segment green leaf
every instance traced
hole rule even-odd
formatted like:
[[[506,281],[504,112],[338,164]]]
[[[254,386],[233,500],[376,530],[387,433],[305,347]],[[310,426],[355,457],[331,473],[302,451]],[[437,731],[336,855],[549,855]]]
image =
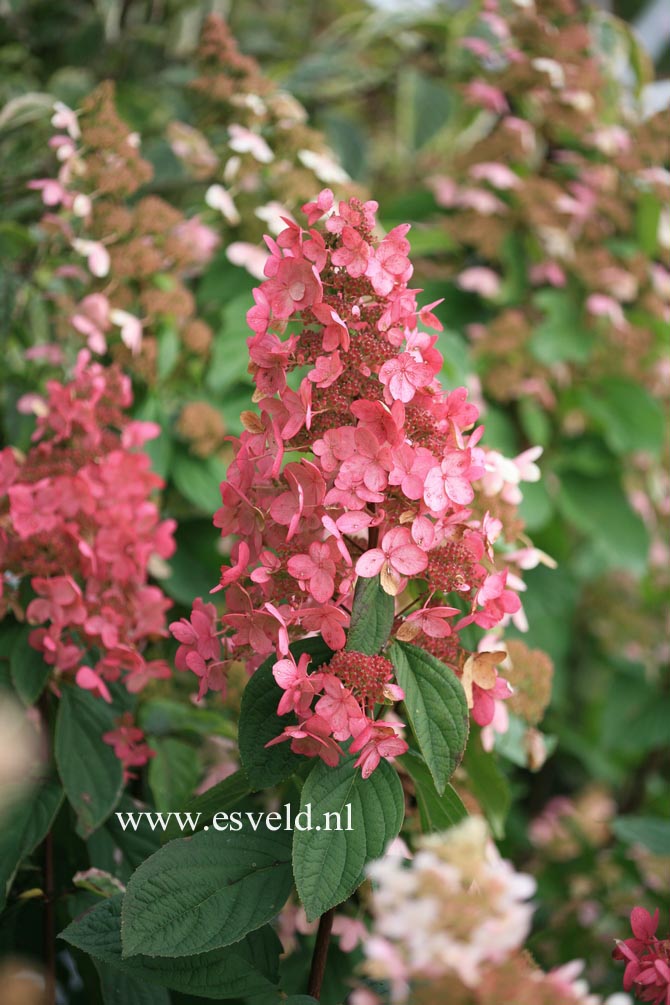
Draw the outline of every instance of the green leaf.
[[[154,422],[161,427],[161,431],[157,437],[149,440],[144,444],[142,450],[150,457],[152,470],[162,478],[166,478],[168,474],[172,457],[173,443],[169,431],[169,422],[161,402],[155,394],[149,394],[142,403],[137,405],[133,410],[133,417],[139,420]]]
[[[535,400],[529,397],[519,399],[518,406],[519,420],[528,441],[535,445],[547,446],[552,438],[552,422],[546,410],[539,405]]]
[[[639,844],[645,846],[653,855],[666,856],[670,853],[670,820],[662,818],[647,816],[620,816],[613,821],[612,827],[616,836],[626,844]]]
[[[414,751],[409,751],[398,760],[408,772],[415,784],[415,792],[423,833],[447,830],[467,817],[468,813],[460,798],[452,786],[448,785],[442,795],[438,794],[431,774],[423,758]]]
[[[12,804],[3,815],[0,828],[0,911],[4,907],[6,899],[22,860],[32,853],[44,839],[51,828],[63,800],[63,789],[54,781],[47,781],[28,793],[17,803]]]
[[[657,455],[662,451],[664,436],[664,418],[661,406],[642,385],[620,378],[612,378],[601,382],[581,395],[582,406],[595,421],[609,447],[617,454],[638,451],[647,451]]]
[[[563,516],[572,523],[588,537],[590,545],[604,569],[623,568],[636,574],[642,574],[646,568],[649,542],[648,533],[641,519],[632,509],[618,479],[614,477],[591,478],[567,473],[562,478],[558,504]]]
[[[98,973],[103,1001],[104,1005],[171,1005],[171,998],[167,989],[153,984],[148,984],[143,980],[131,977],[112,966],[100,961],[94,961]]]
[[[554,506],[545,481],[543,479],[537,482],[523,484],[523,498],[518,508],[519,515],[523,520],[527,530],[531,532],[545,527],[552,518],[554,511]]]
[[[33,705],[39,697],[43,690],[49,675],[51,668],[44,660],[42,654],[31,646],[27,640],[31,630],[25,629],[17,637],[12,647],[10,659],[10,669],[12,681],[18,695],[26,705]]]
[[[355,756],[349,755],[333,768],[319,761],[307,777],[301,794],[301,811],[311,815],[311,829],[294,829],[293,866],[297,890],[310,921],[348,898],[362,882],[366,863],[380,856],[399,832],[405,814],[402,787],[396,772],[388,762],[383,759],[368,779],[363,779],[361,773],[354,768]]]
[[[587,362],[590,356],[594,339],[593,333],[584,326],[580,309],[567,292],[556,290],[542,290],[533,296],[533,301],[544,314],[543,320],[537,325],[529,343],[530,351],[537,360],[547,366],[562,362]]]
[[[140,981],[147,981],[195,996],[217,999],[235,998],[241,995],[253,995],[269,991],[276,987],[278,979],[278,961],[281,945],[273,930],[267,927],[253,933],[229,948],[220,948],[197,955],[176,959],[137,955],[129,959],[123,956],[121,931],[124,897],[120,895],[99,904],[67,927],[59,937],[125,976]]]
[[[285,830],[272,831],[261,820],[257,831],[250,833],[211,830],[171,842],[142,864],[130,879],[123,906],[123,949],[125,958],[142,952],[149,956],[183,957],[231,945],[272,919],[284,905],[292,885],[290,861],[290,836]]]
[[[201,795],[187,803],[182,813],[201,814],[200,818],[194,832],[203,828],[217,812],[226,812],[232,809],[242,801],[251,791],[248,777],[243,769],[239,770],[209,789]],[[165,833],[165,841],[180,836],[182,832],[177,822],[172,819]]]
[[[210,363],[207,370],[206,383],[208,389],[218,395],[225,391],[238,382],[248,380],[248,372],[249,358],[246,337],[248,330],[246,315],[253,303],[251,292],[246,291],[227,303],[223,310],[223,325],[214,338]]]
[[[298,721],[293,715],[277,716],[277,708],[283,692],[274,679],[271,670],[277,658],[271,656],[254,673],[247,684],[242,697],[239,728],[239,745],[241,759],[253,792],[276,784],[289,777],[305,759],[290,751],[290,745],[287,741],[266,749],[265,744],[282,733],[285,727]],[[312,668],[328,661],[333,653],[320,638],[313,637],[291,645],[290,650],[296,658],[306,652],[312,655]]]
[[[77,815],[77,831],[84,839],[99,827],[111,813],[119,798],[123,787],[122,767],[111,746],[102,741],[103,734],[113,729],[113,717],[108,705],[88,692],[75,686],[64,687],[59,706],[55,732],[55,759],[66,794]]]
[[[637,207],[636,218],[636,232],[642,251],[651,256],[655,255],[658,244],[659,221],[662,209],[662,203],[652,192],[640,194]]]
[[[165,323],[161,325],[158,337],[157,372],[159,381],[164,380],[173,370],[179,358],[181,347],[179,334],[174,324],[170,323]]]
[[[346,650],[355,651],[368,655],[374,655],[379,653],[389,636],[392,627],[394,615],[394,598],[381,589],[379,576],[367,579],[359,577],[356,583],[350,625],[347,637]]]
[[[190,796],[198,782],[200,771],[199,761],[195,749],[189,744],[177,739],[171,738],[156,739],[151,737],[150,744],[155,753],[149,764],[148,778],[157,809],[163,811],[179,809]]]
[[[209,736],[213,734],[233,739],[236,735],[236,729],[228,714],[218,710],[199,707],[166,697],[157,697],[143,702],[138,715],[138,723],[145,732],[161,737],[176,733],[188,733],[197,736]]]
[[[421,649],[408,643],[394,642],[388,654],[395,667],[397,680],[405,693],[405,704],[410,724],[422,754],[434,780],[437,792],[441,795],[462,757],[467,740],[469,725],[469,717],[466,697],[460,682],[452,670],[435,657]]]
[[[134,870],[146,859],[160,848],[159,834],[146,825],[143,818],[136,831],[129,826],[124,830],[117,814],[121,814],[121,819],[127,822],[127,814],[137,814],[148,811],[150,807],[133,799],[126,794],[122,794],[115,811],[106,821],[103,828],[92,837],[91,842],[100,834],[109,838],[122,854],[123,875],[128,879]]]
[[[505,776],[497,765],[495,755],[484,750],[479,738],[473,738],[469,744],[464,761],[464,765],[473,794],[480,805],[495,837],[500,839],[504,836],[505,824],[511,801],[509,786]]]
[[[225,465],[215,457],[200,459],[192,456],[183,450],[177,450],[172,461],[170,473],[174,483],[184,497],[200,511],[212,515],[221,505],[220,485],[225,477]]]

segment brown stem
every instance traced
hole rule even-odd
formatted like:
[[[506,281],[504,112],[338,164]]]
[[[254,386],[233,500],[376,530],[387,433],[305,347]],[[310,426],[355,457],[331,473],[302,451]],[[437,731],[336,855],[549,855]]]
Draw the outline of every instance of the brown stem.
[[[55,1005],[56,999],[56,972],[54,908],[54,884],[53,837],[50,831],[46,837],[44,845],[44,893],[45,897],[43,925],[44,958],[46,973],[46,1005]]]
[[[308,986],[308,994],[320,1001],[321,989],[325,973],[334,915],[334,907],[325,913],[320,918],[312,960]]]
[[[369,528],[368,537],[368,549],[372,549],[377,548],[379,536],[379,525]],[[376,509],[376,505],[372,503],[371,509],[374,515]]]
[[[43,882],[44,902],[43,927],[43,951],[45,971],[45,1005],[56,1005],[56,969],[54,904],[55,900],[53,835],[50,830],[46,836],[43,846],[43,862],[44,878]],[[38,704],[41,715],[41,721],[46,743],[50,742],[50,694],[47,688],[40,697]]]

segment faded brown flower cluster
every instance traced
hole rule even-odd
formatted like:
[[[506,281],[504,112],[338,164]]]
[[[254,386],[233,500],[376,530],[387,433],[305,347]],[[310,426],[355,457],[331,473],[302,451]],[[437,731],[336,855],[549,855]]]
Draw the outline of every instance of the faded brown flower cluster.
[[[229,27],[222,18],[212,14],[205,21],[196,58],[198,76],[189,83],[186,95],[191,98],[192,114],[190,122],[173,122],[168,129],[168,138],[174,152],[193,179],[215,183],[216,189],[208,191],[208,204],[221,211],[227,224],[234,229],[236,238],[257,243],[268,229],[275,234],[283,226],[279,215],[289,213],[318,192],[325,184],[335,188],[342,197],[362,193],[350,180],[327,145],[323,135],[307,126],[307,112],[292,95],[280,89],[264,75],[254,59],[241,53]]]
[[[447,69],[462,97],[464,118],[456,142],[451,132],[445,150],[436,145],[420,164],[444,213],[442,219],[451,250],[425,264],[428,275],[452,279],[460,288],[481,294],[485,302],[481,322],[470,326],[475,356],[487,395],[502,402],[534,395],[546,409],[555,407],[557,393],[587,369],[591,377],[615,374],[648,381],[659,356],[659,332],[670,313],[670,275],[661,260],[667,257],[667,223],[654,206],[668,204],[670,174],[660,166],[670,153],[667,142],[670,110],[644,120],[598,51],[597,28],[571,0],[551,0],[540,5],[485,6]],[[546,350],[553,329],[579,335],[581,342],[572,352]]]

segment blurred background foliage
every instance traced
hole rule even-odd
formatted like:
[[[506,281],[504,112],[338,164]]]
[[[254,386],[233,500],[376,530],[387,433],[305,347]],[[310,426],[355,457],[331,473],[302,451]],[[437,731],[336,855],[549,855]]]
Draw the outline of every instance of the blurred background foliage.
[[[539,442],[544,448],[542,484],[527,486],[521,512],[536,544],[559,564],[528,571],[526,643],[551,655],[555,667],[553,700],[544,725],[555,751],[535,773],[515,727],[497,740],[500,766],[488,783],[502,815],[511,804],[502,850],[538,877],[541,906],[532,947],[545,967],[575,956],[587,958],[592,985],[607,991],[619,986],[608,962],[611,945],[633,903],[667,903],[670,850],[667,791],[670,710],[667,528],[668,244],[668,119],[663,110],[669,47],[654,39],[655,67],[629,26],[632,19],[646,24],[659,5],[630,3],[569,15],[561,2],[538,5],[547,23],[589,25],[591,44],[602,55],[596,69],[564,46],[550,54],[537,24],[520,36],[520,45],[559,66],[539,68],[533,80],[505,77],[462,42],[472,36],[497,45],[474,3],[369,5],[351,0],[193,3],[186,0],[4,1],[0,6],[0,349],[3,361],[0,425],[5,442],[26,448],[34,417],[16,404],[63,366],[25,362],[26,348],[58,339],[68,364],[85,340],[62,327],[80,298],[107,285],[72,284],[58,272],[72,253],[44,223],[41,193],[27,187],[30,180],[56,177],[57,161],[49,145],[54,99],[78,109],[101,81],[115,81],[111,102],[125,130],[141,134],[140,154],[153,169],[138,191],[111,196],[125,210],[152,196],[216,231],[221,243],[209,263],[181,277],[193,300],[190,316],[210,332],[198,349],[186,343],[184,324],[167,307],[155,310],[138,357],[110,342],[110,352],[134,377],[137,416],[159,422],[164,434],[151,449],[155,468],[167,481],[163,510],[179,520],[177,553],[161,582],[178,606],[216,583],[223,550],[211,522],[227,460],[225,436],[240,432],[239,414],[249,404],[244,320],[256,279],[228,256],[232,245],[258,245],[266,223],[255,210],[276,203],[292,211],[324,185],[376,198],[385,227],[410,220],[416,284],[440,304],[446,384],[467,384],[482,401],[488,444],[510,457]],[[149,773],[150,796],[159,807],[178,807],[202,779],[212,737],[230,744],[230,715],[214,707],[199,713],[175,700],[190,686],[182,681],[148,692],[140,719],[161,750]],[[225,14],[242,52],[256,57],[261,70],[235,68],[233,94],[270,94],[264,110],[195,92],[189,85],[198,76],[196,49],[206,14]],[[231,123],[259,131],[278,157],[260,168],[243,152],[234,209],[213,205],[207,188],[222,181],[231,157]],[[534,147],[528,156],[498,141],[504,115],[467,98],[467,84],[483,79],[501,90],[514,118],[533,127]],[[204,170],[175,152],[174,122],[199,130],[214,158]],[[550,93],[559,70],[593,100],[562,107],[527,98],[530,87]],[[574,256],[550,252],[547,230],[570,235]],[[292,95],[307,111],[267,111],[277,93]],[[530,280],[532,269],[561,260],[562,278]],[[518,180],[509,185],[476,167],[503,163]],[[490,211],[469,197],[473,186],[502,205]],[[511,3],[509,21],[522,23],[526,13]],[[573,199],[563,214],[550,211],[559,199]],[[640,185],[639,173],[665,169]],[[324,160],[301,160],[305,148]]]

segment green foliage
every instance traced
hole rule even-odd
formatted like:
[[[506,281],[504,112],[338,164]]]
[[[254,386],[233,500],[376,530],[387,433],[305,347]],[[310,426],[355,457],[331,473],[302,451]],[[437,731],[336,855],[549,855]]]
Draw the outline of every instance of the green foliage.
[[[347,637],[346,649],[372,655],[379,653],[389,637],[394,617],[394,599],[381,588],[379,575],[368,579],[359,577],[356,584],[350,625]]]
[[[272,674],[272,668],[277,659],[271,656],[254,673],[244,691],[240,715],[239,736],[240,756],[253,791],[268,787],[286,779],[303,763],[302,759],[291,751],[288,743],[284,742],[267,748],[266,744],[282,733],[285,726],[298,721],[292,714],[280,718],[277,714],[277,707],[283,692],[276,683]],[[303,653],[308,652],[312,657],[312,669],[329,660],[331,652],[321,638],[310,638],[291,646],[291,651],[296,659]]]
[[[450,778],[461,760],[467,740],[469,717],[465,695],[459,680],[450,669],[430,654],[409,643],[394,642],[389,651],[389,655],[394,665],[398,682],[405,692],[405,706],[408,718],[422,754],[433,778],[438,794],[442,795]]]
[[[186,957],[231,945],[270,921],[281,909],[291,889],[290,836],[284,830],[269,830],[259,813],[259,827],[251,833],[211,830],[171,842],[144,862],[130,880],[123,904],[122,944],[124,958],[144,954],[148,956]]]
[[[196,786],[200,773],[200,768],[196,750],[193,746],[181,740],[168,737],[164,739],[150,741],[156,754],[149,763],[148,779],[154,797],[156,808],[161,811],[178,810],[183,806]]]
[[[87,691],[71,686],[64,689],[59,703],[55,734],[55,757],[58,770],[68,800],[77,814],[77,831],[83,837],[87,837],[101,825],[111,813],[119,799],[123,784],[122,767],[113,750],[101,737],[113,728],[113,715],[105,704]]]
[[[21,862],[39,846],[51,828],[63,800],[63,789],[54,781],[49,780],[37,784],[5,806],[0,827],[0,909],[4,908],[7,897]]]
[[[295,829],[293,844],[293,866],[298,893],[305,908],[308,920],[312,920],[348,898],[362,882],[366,864],[381,855],[400,830],[404,814],[404,803],[401,785],[394,769],[383,759],[369,778],[363,779],[360,771],[354,768],[355,756],[349,755],[333,768],[318,760],[306,778],[301,797],[301,813],[311,806],[312,829]]]
[[[469,742],[464,762],[464,766],[467,773],[469,784],[488,821],[494,835],[499,838],[503,837],[505,830],[505,822],[510,809],[511,795],[508,782],[492,755],[484,751],[479,737],[473,736]]]
[[[543,313],[543,320],[535,327],[530,344],[530,350],[539,362],[548,365],[565,362],[586,362],[590,357],[594,336],[584,327],[579,307],[571,298],[561,291],[549,290],[535,294],[534,301]]]
[[[400,758],[400,763],[410,775],[414,784],[422,831],[426,833],[444,831],[457,824],[467,816],[467,811],[456,791],[451,785],[447,785],[443,793],[439,795],[429,769],[421,756],[412,750]]]
[[[15,635],[11,651],[10,662],[11,678],[17,694],[28,707],[36,702],[44,688],[51,669],[44,660],[42,654],[28,644],[29,630],[24,629]]]
[[[235,808],[251,791],[249,780],[244,770],[240,769],[212,787],[202,794],[183,804],[183,813],[201,814],[196,829],[203,829],[216,812],[226,812]],[[172,820],[165,833],[166,841],[181,835],[181,829],[176,821]]]
[[[133,988],[137,982],[147,982],[200,997],[218,1000],[235,998],[241,994],[250,995],[259,994],[276,986],[278,975],[278,958],[281,947],[277,937],[269,926],[263,927],[230,946],[202,952],[197,955],[180,954],[179,959],[140,954],[127,957],[122,950],[122,909],[123,895],[102,902],[64,930],[60,937],[71,945],[86,952],[113,972],[114,978],[131,979]],[[153,1005],[161,1002],[160,996],[148,1001]],[[111,974],[105,978],[105,984],[112,984]]]
[[[613,828],[616,835],[627,845],[641,845],[655,855],[666,856],[670,853],[670,820],[658,817],[640,816],[619,816],[613,823]]]
[[[585,477],[570,473],[563,476],[557,502],[560,510],[565,517],[588,538],[588,551],[582,555],[577,569],[586,577],[596,572],[623,567],[641,575],[645,570],[649,545],[649,537],[641,518],[633,511],[618,480],[613,477]]]
[[[584,408],[593,419],[606,443],[615,454],[625,454],[637,451],[645,451],[658,456],[662,450],[664,439],[664,418],[661,404],[643,386],[622,378],[609,378],[582,393],[581,400]]]

